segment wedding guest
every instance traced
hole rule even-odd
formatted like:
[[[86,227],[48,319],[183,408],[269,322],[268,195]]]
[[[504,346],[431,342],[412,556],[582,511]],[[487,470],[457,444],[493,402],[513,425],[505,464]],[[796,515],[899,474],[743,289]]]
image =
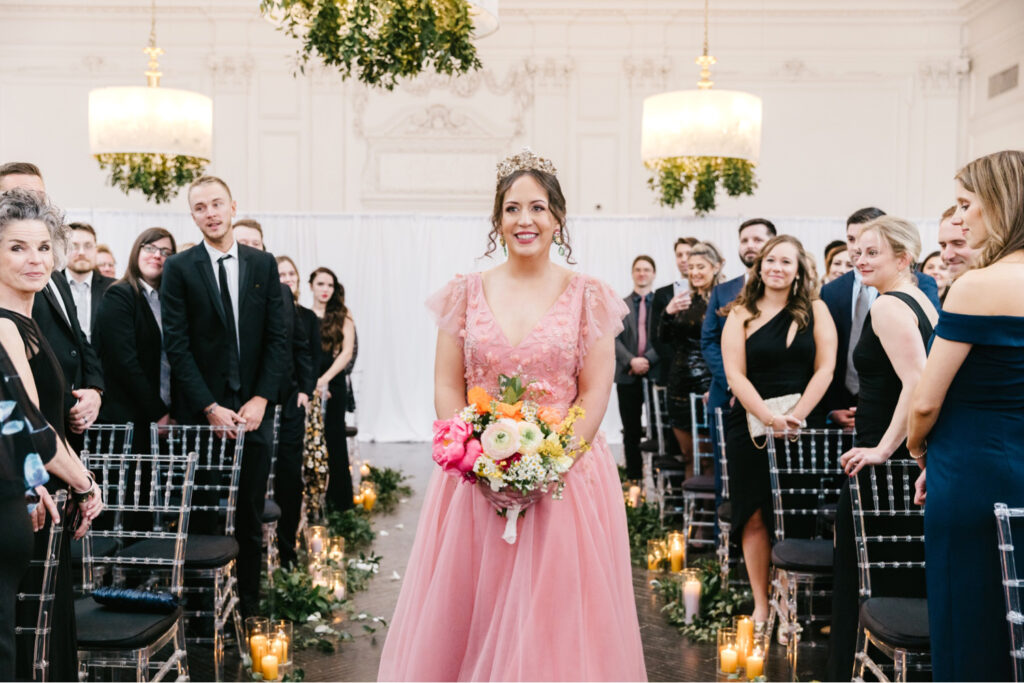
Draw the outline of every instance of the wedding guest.
[[[673,247],[679,276],[670,284],[655,290],[650,314],[654,324],[652,343],[661,358],[670,358],[674,353],[660,338],[660,322],[667,308],[671,308],[670,316],[685,310],[689,307],[691,300],[688,278],[688,261],[691,250],[700,241],[693,237],[679,237]],[[659,386],[667,385],[670,366],[669,362],[659,364],[660,371],[656,381]]]
[[[65,271],[75,304],[80,327],[87,340],[92,341],[93,322],[104,294],[114,279],[104,276],[96,270],[96,233],[91,225],[81,222],[69,223],[71,230],[71,246],[67,265]]]
[[[714,416],[716,409],[723,408],[723,418],[727,417],[731,398],[722,358],[721,337],[726,318],[725,309],[742,291],[750,275],[750,269],[756,260],[762,248],[777,233],[774,224],[766,218],[752,218],[739,225],[739,259],[746,269],[743,275],[718,285],[712,290],[707,309],[711,314],[705,316],[701,334],[701,352],[712,376],[706,407],[710,417],[711,439],[717,453],[719,441],[725,437],[719,434]],[[719,458],[714,458],[716,497],[716,509],[721,503],[721,467]]]
[[[237,206],[224,180],[205,175],[191,183],[187,195],[191,216],[205,239],[200,244],[169,259],[165,264],[160,291],[164,344],[178,390],[172,401],[172,417],[180,424],[208,424],[246,431],[236,510],[236,536],[239,546],[237,570],[241,614],[247,616],[258,613],[261,566],[262,526],[261,520],[269,471],[273,403],[279,395],[288,345],[282,324],[283,306],[276,262],[271,255],[235,242],[232,223]],[[196,520],[193,514],[190,530],[200,533]]]
[[[824,255],[825,261],[827,264],[829,253],[837,247],[842,246],[847,246],[846,240],[831,240],[826,246],[823,253]],[[827,265],[825,271],[828,272]]]
[[[922,260],[919,268],[920,272],[930,276],[935,280],[940,303],[944,298],[951,280],[949,276],[948,268],[941,258],[941,251],[934,251],[929,254]]]
[[[837,330],[838,339],[837,354],[832,382],[823,402],[830,423],[842,429],[854,429],[854,417],[859,385],[855,367],[850,357],[860,336],[864,320],[871,305],[877,297],[877,292],[873,287],[862,285],[860,272],[855,269],[823,286],[821,290],[821,298],[827,306]],[[866,223],[886,214],[876,207],[867,207],[850,214],[846,224],[846,238],[851,258],[855,263],[858,256],[857,238]],[[917,285],[929,298],[937,309],[940,305],[935,280],[928,275],[916,274]]]
[[[296,563],[296,536],[299,523],[303,489],[302,472],[303,443],[305,434],[305,412],[309,398],[315,390],[316,373],[320,366],[321,341],[319,319],[311,310],[299,304],[299,279],[297,265],[287,256],[276,256],[280,280],[287,288],[294,305],[296,339],[300,337],[306,341],[304,350],[293,344],[293,369],[286,387],[290,392],[283,405],[275,484],[275,499],[282,511],[277,530],[280,560],[284,567]]]
[[[826,255],[824,273],[825,271],[824,283],[827,283],[838,278],[853,269],[853,265],[848,247],[846,243],[840,242],[838,245],[830,249]]]
[[[976,262],[981,250],[971,248],[968,242],[962,216],[956,212],[957,206],[952,206],[943,213],[939,226],[938,237],[942,260],[948,268],[949,285],[970,269]],[[946,294],[950,290],[947,285]]]
[[[117,279],[116,270],[116,261],[112,252],[107,244],[98,244],[96,248],[96,268],[99,273],[104,276],[113,279]]]
[[[911,400],[907,449],[924,469],[917,483],[917,500],[925,504],[925,538],[928,611],[934,680],[1013,680],[1013,670],[993,506],[998,501],[1013,507],[1024,506],[1024,461],[1019,444],[1024,443],[1024,323],[1024,191],[1024,151],[1003,151],[973,160],[956,174],[957,219],[962,223],[969,248],[980,250],[974,269],[962,274],[949,289],[922,376]]]
[[[641,255],[634,259],[631,270],[634,287],[632,293],[623,298],[630,312],[623,321],[624,329],[615,339],[615,384],[622,427],[623,445],[627,479],[638,481],[642,476],[642,456],[640,450],[640,443],[643,433],[641,421],[644,402],[644,379],[658,376],[660,359],[652,341],[656,332],[655,316],[651,314],[653,294],[651,289],[656,273],[655,261],[649,256]]]
[[[355,326],[353,318],[345,303],[344,291],[335,274],[329,268],[321,267],[312,272],[309,279],[314,301],[312,310],[321,320],[320,330],[321,346],[319,376],[316,382],[316,391],[328,398],[324,416],[324,435],[328,453],[328,464],[330,475],[326,498],[334,510],[345,510],[353,507],[352,479],[349,465],[345,416],[347,409],[347,386],[344,370],[352,359],[355,339]]]
[[[681,307],[670,313],[668,307],[660,318],[659,337],[673,355],[662,358],[662,363],[670,366],[666,387],[669,420],[687,466],[687,476],[693,476],[693,440],[691,418],[690,393],[705,394],[711,385],[711,373],[701,353],[700,342],[703,323],[712,289],[721,282],[724,260],[717,248],[709,242],[701,242],[692,247],[689,255],[687,292],[692,294],[686,308]]]
[[[68,441],[76,451],[82,448],[84,431],[96,421],[101,407],[104,384],[101,365],[94,350],[81,329],[73,295],[66,279],[61,271],[54,269],[50,282],[38,293],[32,311],[32,317],[38,324],[62,368],[64,380],[63,387]],[[0,166],[0,192],[16,188],[23,188],[45,195],[45,187],[41,173],[35,165],[23,162],[13,162]]]
[[[45,194],[34,190],[14,189],[0,194],[0,341],[21,380],[30,399],[36,404],[57,437],[56,453],[45,467],[54,475],[48,484],[51,491],[71,485],[72,497],[81,513],[81,522],[74,533],[80,539],[102,507],[102,502],[92,477],[66,442],[63,401],[64,378],[46,337],[30,316],[37,292],[46,287],[52,272],[63,264],[69,239],[61,211],[47,201]],[[55,680],[75,680],[77,676],[77,656],[70,548],[71,533],[66,533],[63,539],[57,571],[55,595],[51,617],[49,677]],[[17,678],[24,680],[33,679],[34,638],[27,634],[18,641]],[[17,624],[23,627],[35,627],[39,604],[26,600],[17,605]],[[39,594],[42,580],[42,568],[33,568],[22,579],[18,592]],[[41,560],[46,554],[49,526],[42,526],[37,516],[33,555]],[[46,511],[40,506],[35,513],[42,516]]]
[[[836,332],[826,307],[817,297],[817,283],[813,261],[796,238],[783,234],[768,241],[754,261],[742,292],[730,307],[722,338],[722,356],[729,385],[738,402],[729,413],[726,431],[733,533],[740,537],[754,600],[753,618],[756,623],[766,621],[769,614],[768,585],[773,522],[768,460],[763,451],[768,435],[755,439],[748,428],[748,414],[776,433],[804,427],[828,387],[834,367]],[[798,400],[788,410],[766,401],[797,394]]]
[[[890,458],[907,459],[905,444],[910,398],[925,365],[927,345],[938,317],[935,307],[916,284],[912,268],[921,248],[920,234],[914,225],[900,218],[882,216],[866,224],[858,237],[858,268],[864,285],[873,287],[880,293],[866,316],[863,329],[852,356],[860,383],[855,421],[856,427],[855,447],[841,456],[841,463],[851,477],[863,468],[881,464]],[[855,479],[844,481],[838,504],[835,523],[832,610],[828,680],[848,680],[852,678],[858,626],[859,600],[858,562],[849,487]],[[876,571],[872,577],[872,595],[876,597],[910,597],[916,593],[920,578],[907,571],[892,577]],[[892,530],[893,535],[899,531],[898,521]]]
[[[107,389],[100,417],[102,422],[110,424],[134,423],[133,452],[144,453],[150,450],[149,424],[153,422],[163,425],[169,424],[171,401],[171,369],[162,338],[162,305],[160,290],[165,263],[176,251],[175,239],[169,231],[160,227],[152,227],[143,231],[133,243],[124,277],[109,287],[99,309],[94,344],[103,366]]]

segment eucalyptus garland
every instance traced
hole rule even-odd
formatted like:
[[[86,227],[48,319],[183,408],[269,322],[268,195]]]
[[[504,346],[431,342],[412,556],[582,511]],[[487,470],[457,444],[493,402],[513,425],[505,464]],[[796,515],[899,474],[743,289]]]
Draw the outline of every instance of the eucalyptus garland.
[[[693,204],[696,215],[702,216],[716,209],[716,198],[719,182],[729,196],[752,195],[758,184],[754,172],[755,165],[750,161],[734,158],[710,157],[677,157],[656,160],[647,164],[654,174],[647,182],[649,187],[657,193],[659,203],[664,206],[674,207],[683,203],[687,192],[692,190]]]
[[[712,642],[717,636],[718,629],[731,625],[733,617],[740,614],[753,603],[750,591],[738,591],[723,584],[717,562],[706,558],[697,561],[695,565],[699,570],[700,580],[702,585],[699,615],[693,618],[692,623],[686,623],[686,616],[681,584],[677,577],[652,580],[651,584],[654,589],[666,602],[661,611],[665,613],[667,621],[678,629],[681,634],[696,642]]]
[[[353,77],[366,84],[392,90],[401,78],[412,78],[429,68],[439,73],[450,75],[467,73],[482,66],[470,37],[473,27],[467,0],[261,0],[260,9],[265,16],[278,23],[281,30],[302,43],[298,51],[301,72],[314,56],[328,66],[338,68],[344,80]]]
[[[142,153],[109,153],[95,155],[101,169],[109,171],[108,184],[122,190],[127,196],[133,189],[142,192],[148,200],[158,204],[169,202],[178,194],[179,190],[201,176],[208,163],[206,160],[190,156]]]

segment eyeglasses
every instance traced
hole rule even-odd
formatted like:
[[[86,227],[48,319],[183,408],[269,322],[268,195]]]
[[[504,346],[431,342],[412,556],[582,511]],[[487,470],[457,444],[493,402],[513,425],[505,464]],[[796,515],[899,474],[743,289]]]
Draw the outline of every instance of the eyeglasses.
[[[159,254],[165,259],[174,254],[174,251],[170,249],[162,248],[157,247],[151,244],[146,244],[141,247],[142,251],[148,254],[155,255]]]

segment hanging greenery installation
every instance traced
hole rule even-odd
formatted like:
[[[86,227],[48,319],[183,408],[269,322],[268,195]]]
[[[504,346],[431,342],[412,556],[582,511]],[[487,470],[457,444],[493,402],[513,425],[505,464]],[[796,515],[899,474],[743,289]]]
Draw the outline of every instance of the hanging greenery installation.
[[[132,190],[137,190],[143,193],[148,200],[159,204],[171,201],[182,187],[189,185],[192,181],[201,176],[208,162],[207,160],[181,155],[137,153],[106,153],[95,155],[101,169],[109,172],[108,183],[127,194]]]
[[[647,182],[649,187],[656,192],[659,202],[662,206],[675,207],[684,203],[686,193],[691,191],[695,215],[703,216],[715,209],[719,182],[729,197],[752,195],[758,184],[754,172],[755,164],[743,159],[715,157],[675,157],[655,160],[646,164],[654,172]]]

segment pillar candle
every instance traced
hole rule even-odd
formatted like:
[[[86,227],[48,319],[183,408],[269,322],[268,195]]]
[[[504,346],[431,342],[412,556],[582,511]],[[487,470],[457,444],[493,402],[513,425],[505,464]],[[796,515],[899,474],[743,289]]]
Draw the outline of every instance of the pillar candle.
[[[629,487],[628,495],[630,506],[635,508],[639,506],[641,494],[641,490],[639,486],[633,485]]]
[[[746,673],[748,680],[763,675],[763,656],[759,648],[746,657]]]
[[[262,658],[261,667],[263,679],[269,681],[275,681],[278,677],[278,666],[279,660],[274,654],[267,654]]]
[[[731,647],[728,646],[720,650],[720,669],[723,673],[727,673],[731,674],[736,673],[737,667],[737,651]]]
[[[699,615],[699,611],[701,588],[701,583],[699,579],[687,579],[684,584],[684,599],[686,618],[686,623],[692,623],[693,618]]]
[[[254,673],[260,673],[262,660],[267,651],[267,637],[261,634],[257,634],[250,637],[250,651],[252,662],[252,668]]]

